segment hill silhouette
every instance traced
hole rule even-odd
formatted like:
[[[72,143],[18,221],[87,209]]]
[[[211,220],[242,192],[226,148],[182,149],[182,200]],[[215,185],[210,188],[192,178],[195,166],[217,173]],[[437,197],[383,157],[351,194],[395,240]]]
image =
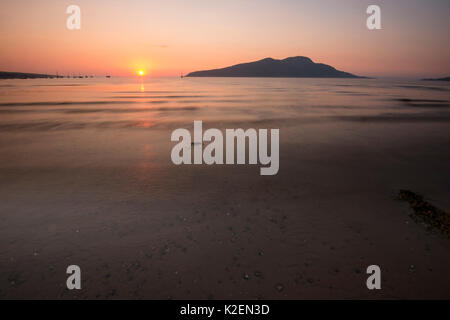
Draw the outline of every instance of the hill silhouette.
[[[322,78],[363,78],[346,72],[340,71],[329,65],[319,63],[315,63],[309,58],[301,56],[297,56],[295,57],[291,57],[281,60],[271,58],[267,58],[253,62],[239,64],[224,68],[192,72],[187,75],[187,77],[299,77]]]

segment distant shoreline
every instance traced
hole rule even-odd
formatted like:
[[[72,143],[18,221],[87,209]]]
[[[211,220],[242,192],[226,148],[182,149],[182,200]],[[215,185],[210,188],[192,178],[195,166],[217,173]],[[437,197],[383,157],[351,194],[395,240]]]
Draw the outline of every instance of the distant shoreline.
[[[8,72],[0,71],[0,79],[27,79],[46,78],[52,78],[63,77],[61,76],[45,74],[28,73],[14,72]]]
[[[449,77],[437,78],[430,78],[420,79],[423,81],[450,81],[450,75]]]
[[[0,71],[0,80],[15,79],[44,79],[67,78],[71,78],[75,79],[82,78],[92,78],[95,76],[80,75],[66,76],[62,75],[44,74],[35,73],[13,72]],[[325,76],[302,76],[270,75],[259,76],[237,75],[193,75],[191,73],[183,77],[198,77],[227,78],[291,78],[339,78],[346,79],[350,78],[359,79],[376,79],[378,78],[367,76],[341,77]],[[437,78],[427,78],[415,79],[421,81],[450,81],[450,75],[449,77]],[[111,76],[106,75],[106,78],[110,78]],[[169,77],[179,77],[177,76],[166,76]],[[414,80],[414,78],[410,78],[412,79],[407,80]],[[127,75],[122,77],[128,77]]]
[[[30,73],[14,72],[10,72],[0,71],[0,80],[3,79],[40,79],[71,78],[93,78],[94,76],[93,75],[87,76],[89,75],[67,76],[60,75],[44,74]],[[107,78],[110,78],[112,76],[106,75]]]

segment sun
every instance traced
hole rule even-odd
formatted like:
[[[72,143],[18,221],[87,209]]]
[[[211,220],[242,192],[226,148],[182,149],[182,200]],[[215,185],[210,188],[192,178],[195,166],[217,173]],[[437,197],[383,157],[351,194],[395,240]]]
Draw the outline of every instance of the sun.
[[[138,73],[139,76],[144,76],[145,74],[146,73],[142,70],[139,70]]]

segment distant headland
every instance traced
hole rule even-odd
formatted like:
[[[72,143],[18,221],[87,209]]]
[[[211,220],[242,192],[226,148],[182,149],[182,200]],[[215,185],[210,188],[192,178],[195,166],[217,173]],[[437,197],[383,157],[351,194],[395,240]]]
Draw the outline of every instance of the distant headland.
[[[278,77],[307,78],[364,78],[346,72],[340,71],[329,65],[319,63],[315,63],[309,58],[301,56],[294,57],[289,57],[285,59],[279,60],[271,58],[267,58],[253,62],[239,64],[224,68],[192,72],[187,75],[187,77]]]
[[[28,79],[47,78],[55,78],[60,76],[54,75],[42,74],[30,73],[10,72],[8,72],[0,71],[0,79]]]
[[[450,81],[450,75],[449,77],[437,78],[430,78],[422,79],[420,80],[427,81]]]
[[[10,72],[0,71],[0,79],[47,79],[72,78],[76,79],[91,78],[95,77],[92,75],[71,75],[73,76],[67,75],[66,76],[55,74],[57,75],[47,74],[28,73],[16,72]],[[106,78],[110,78],[111,76],[106,74]]]

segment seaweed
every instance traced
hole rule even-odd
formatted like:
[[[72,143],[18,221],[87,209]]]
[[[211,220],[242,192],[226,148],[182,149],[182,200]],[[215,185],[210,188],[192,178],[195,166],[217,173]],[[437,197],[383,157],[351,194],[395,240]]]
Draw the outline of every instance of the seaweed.
[[[400,200],[407,201],[410,205],[414,212],[409,215],[416,223],[421,223],[430,231],[434,229],[437,229],[449,238],[450,238],[450,215],[446,212],[434,206],[425,200],[424,201],[424,197],[411,191],[407,190],[400,190],[398,197]]]

